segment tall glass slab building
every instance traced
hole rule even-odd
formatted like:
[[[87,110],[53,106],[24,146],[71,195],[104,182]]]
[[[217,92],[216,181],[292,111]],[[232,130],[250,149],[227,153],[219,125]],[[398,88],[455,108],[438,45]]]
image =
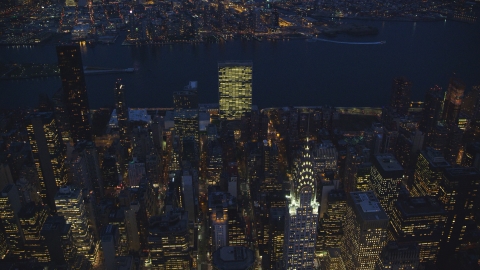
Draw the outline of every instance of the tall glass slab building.
[[[219,102],[220,118],[228,120],[240,120],[243,114],[252,111],[252,72],[253,66],[252,62],[222,62],[218,64],[219,83]]]

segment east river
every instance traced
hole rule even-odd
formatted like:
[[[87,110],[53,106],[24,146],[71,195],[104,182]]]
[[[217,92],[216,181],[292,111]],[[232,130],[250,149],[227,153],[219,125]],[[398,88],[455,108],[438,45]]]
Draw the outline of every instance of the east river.
[[[198,80],[200,103],[218,103],[217,62],[228,60],[253,60],[253,103],[261,107],[333,105],[331,106],[381,106],[389,102],[392,79],[396,76],[405,76],[413,82],[412,100],[423,100],[426,90],[436,84],[446,88],[453,72],[466,83],[468,92],[472,85],[480,85],[480,23],[470,24],[450,21],[430,22],[406,22],[352,21],[356,23],[378,27],[379,35],[371,37],[358,37],[338,36],[333,40],[359,43],[385,41],[385,44],[347,44],[321,41],[309,42],[305,40],[261,41],[228,40],[224,43],[181,44],[158,46],[122,46],[119,39],[115,45],[98,45],[94,47],[83,47],[83,61],[85,66],[116,68],[127,68],[134,67],[137,71],[133,73],[94,75],[87,75],[87,88],[91,108],[112,106],[113,100],[113,87],[116,79],[121,77],[126,87],[127,106],[132,107],[172,107],[172,91],[181,90],[189,81]],[[61,85],[60,78],[53,77],[40,79],[0,81],[0,107],[5,108],[37,106],[39,92],[44,92],[51,96]],[[0,62],[35,63],[56,63],[55,45],[34,46],[0,47]]]

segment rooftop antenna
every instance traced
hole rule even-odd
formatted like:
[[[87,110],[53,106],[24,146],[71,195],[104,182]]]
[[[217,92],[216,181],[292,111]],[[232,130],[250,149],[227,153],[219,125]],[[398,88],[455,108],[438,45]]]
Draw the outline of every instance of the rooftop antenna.
[[[310,117],[310,113],[309,111],[307,122],[307,139],[306,150],[309,150],[309,123]]]

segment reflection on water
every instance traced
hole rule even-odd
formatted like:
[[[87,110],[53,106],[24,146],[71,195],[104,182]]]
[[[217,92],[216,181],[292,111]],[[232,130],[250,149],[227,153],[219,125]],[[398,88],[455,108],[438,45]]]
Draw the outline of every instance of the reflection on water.
[[[423,100],[426,89],[437,84],[445,87],[453,69],[469,86],[480,83],[478,75],[480,71],[480,50],[464,44],[480,44],[480,30],[479,23],[473,25],[454,22],[420,22],[416,23],[406,22],[386,22],[351,20],[352,23],[375,26],[381,30],[377,36],[355,37],[340,35],[332,40],[351,42],[367,42],[385,40],[386,44],[379,46],[356,46],[326,42],[309,42],[298,40],[269,42],[265,39],[261,42],[236,40],[220,43],[205,43],[193,45],[182,44],[162,46],[121,46],[121,40],[115,45],[82,46],[83,65],[116,68],[135,68],[136,72],[132,74],[125,73],[87,76],[87,89],[92,109],[113,104],[113,86],[117,78],[121,78],[125,85],[127,102],[129,107],[172,107],[172,91],[181,90],[190,80],[198,80],[200,102],[207,103],[218,102],[218,61],[235,60],[253,60],[253,103],[261,108],[292,105],[381,106],[390,99],[391,78],[402,75],[407,76],[413,83],[412,100]],[[46,80],[0,81],[0,107],[36,106],[39,92],[44,92],[51,95],[60,88],[60,80],[56,78]],[[0,62],[18,62],[55,63],[57,58],[54,45],[40,46],[20,46],[0,47]]]

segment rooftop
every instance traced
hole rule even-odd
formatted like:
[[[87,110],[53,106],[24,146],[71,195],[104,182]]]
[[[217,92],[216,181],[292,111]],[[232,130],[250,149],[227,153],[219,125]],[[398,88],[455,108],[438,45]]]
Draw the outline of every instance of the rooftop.
[[[380,203],[372,191],[368,191],[366,192],[351,192],[350,195],[353,202],[353,206],[357,215],[360,215],[364,221],[371,220],[389,220],[387,215],[381,206]]]
[[[445,159],[441,151],[436,150],[430,147],[425,148],[427,149],[421,151],[422,155],[427,159],[432,167],[450,167],[450,165]]]
[[[402,214],[405,217],[423,216],[430,215],[443,215],[446,213],[444,209],[442,204],[436,198],[432,197],[425,196],[423,197],[418,197],[400,198],[395,202],[395,206]]]
[[[403,171],[403,168],[394,156],[390,154],[384,154],[380,155],[375,155],[376,160],[383,170],[383,171],[387,172],[396,171]]]
[[[253,266],[255,259],[254,252],[246,247],[236,246],[225,246],[227,247],[222,247],[217,250],[213,253],[213,266],[218,269],[238,270],[244,270],[249,268]]]

